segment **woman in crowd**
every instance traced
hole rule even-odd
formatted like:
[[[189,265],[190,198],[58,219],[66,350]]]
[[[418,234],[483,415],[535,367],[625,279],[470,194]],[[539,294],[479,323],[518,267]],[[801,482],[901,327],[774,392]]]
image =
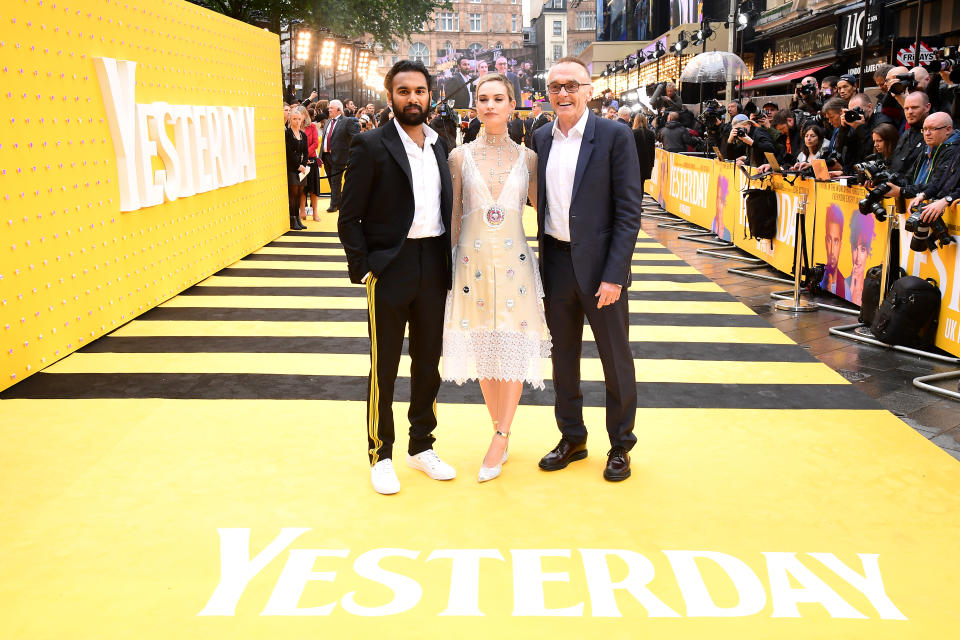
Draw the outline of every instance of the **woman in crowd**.
[[[817,125],[809,125],[804,129],[803,136],[803,146],[797,156],[797,163],[794,165],[793,170],[800,171],[811,166],[811,160],[823,158],[829,153],[829,143],[826,139],[826,135],[824,129]]]
[[[642,113],[638,112],[633,119],[632,128],[640,164],[641,174],[641,191],[644,188],[643,183],[650,178],[655,157],[655,137],[649,126],[646,116]]]
[[[315,107],[305,108],[301,106],[298,109],[304,117],[303,130],[306,136],[308,149],[307,158],[307,165],[310,171],[303,182],[304,193],[300,201],[299,213],[301,221],[306,219],[305,208],[307,197],[309,197],[312,210],[313,221],[320,222],[318,206],[319,184],[319,166],[317,153],[320,133],[311,116],[311,110],[315,116]]]
[[[899,133],[895,126],[885,123],[876,126],[871,134],[877,158],[889,163],[899,139]]]
[[[308,151],[307,136],[301,129],[303,121],[303,114],[297,109],[291,109],[289,115],[289,126],[285,132],[288,191],[290,225],[292,230],[301,230],[307,227],[301,223],[299,216],[300,205],[304,192],[304,186],[301,176],[307,171],[308,159],[307,155]]]

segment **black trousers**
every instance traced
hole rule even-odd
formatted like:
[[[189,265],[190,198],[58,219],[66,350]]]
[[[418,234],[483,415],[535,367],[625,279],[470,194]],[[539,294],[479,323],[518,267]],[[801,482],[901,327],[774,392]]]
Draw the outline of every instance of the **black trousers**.
[[[588,320],[595,337],[604,374],[606,390],[606,426],[611,445],[631,449],[637,441],[633,433],[637,402],[636,374],[629,342],[629,312],[627,291],[623,290],[617,302],[597,310],[596,291],[582,292],[576,281],[569,245],[545,235],[541,253],[543,272],[545,314],[553,342],[552,357],[556,420],[563,437],[573,443],[586,442],[587,431],[583,418],[583,397],[580,386],[581,378],[580,372],[584,319]]]
[[[343,173],[345,166],[336,165],[333,161],[330,153],[323,153],[322,158],[324,168],[330,188],[330,207],[334,209],[339,209],[341,198],[341,192],[343,181]]]
[[[368,451],[371,465],[393,456],[395,429],[392,405],[405,329],[409,323],[409,352],[411,363],[408,454],[413,455],[431,448],[435,439],[431,434],[437,423],[436,400],[441,380],[439,372],[448,269],[444,251],[450,252],[449,244],[440,237],[414,240],[407,238],[400,252],[379,277],[371,275],[367,280],[368,328],[371,344],[371,368],[369,378],[367,407]]]

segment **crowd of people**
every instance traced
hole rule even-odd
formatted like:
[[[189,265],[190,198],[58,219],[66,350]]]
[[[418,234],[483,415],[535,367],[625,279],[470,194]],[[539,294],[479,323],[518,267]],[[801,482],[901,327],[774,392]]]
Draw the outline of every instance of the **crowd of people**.
[[[815,161],[822,160],[831,178],[845,177],[872,189],[880,187],[886,197],[902,197],[913,206],[922,206],[922,220],[929,223],[940,217],[947,206],[960,197],[960,155],[955,152],[960,135],[955,126],[955,101],[958,85],[950,84],[951,70],[948,66],[932,74],[924,67],[905,68],[882,64],[873,75],[879,93],[873,98],[862,92],[856,76],[805,77],[796,87],[791,102],[782,108],[775,102],[729,102],[724,108],[717,103],[706,105],[699,117],[684,107],[673,83],[659,83],[651,95],[651,106],[657,110],[653,125],[658,145],[670,152],[718,151],[723,158],[765,172],[771,169],[767,154],[771,154],[781,169],[812,175]],[[875,163],[873,172],[882,171],[887,182],[876,185],[861,169],[864,163]]]

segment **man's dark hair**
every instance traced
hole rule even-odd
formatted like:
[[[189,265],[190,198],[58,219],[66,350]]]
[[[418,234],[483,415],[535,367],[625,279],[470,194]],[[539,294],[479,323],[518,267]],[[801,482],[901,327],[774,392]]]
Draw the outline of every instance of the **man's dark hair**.
[[[875,79],[880,78],[885,79],[890,70],[894,68],[893,65],[887,64],[880,64],[876,70],[873,75]]]
[[[427,88],[430,89],[431,85],[431,77],[427,69],[422,62],[404,59],[395,63],[387,73],[384,80],[384,86],[388,94],[392,95],[392,82],[396,74],[410,71],[422,73],[426,80]]]
[[[823,113],[827,113],[829,111],[843,111],[847,106],[847,102],[841,98],[831,98],[823,105],[822,110]]]
[[[820,84],[825,83],[833,90],[836,86],[836,85],[840,78],[836,76],[828,76],[824,77]]]
[[[788,118],[794,118],[793,112],[789,110],[784,109],[778,111],[772,116],[771,121],[771,126],[786,125],[788,124]]]

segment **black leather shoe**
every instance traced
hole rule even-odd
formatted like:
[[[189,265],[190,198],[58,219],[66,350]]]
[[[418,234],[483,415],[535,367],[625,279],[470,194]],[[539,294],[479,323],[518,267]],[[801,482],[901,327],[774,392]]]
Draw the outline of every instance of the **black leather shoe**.
[[[608,481],[615,482],[621,481],[627,479],[631,475],[629,454],[623,447],[615,446],[608,452],[608,461],[603,473],[603,477]]]
[[[559,470],[565,468],[570,462],[574,461],[581,460],[587,457],[587,449],[585,443],[574,444],[562,438],[557,446],[540,460],[539,466],[542,470],[549,471]]]
[[[338,208],[331,206],[325,211],[330,212],[334,212],[338,210],[336,209]]]

